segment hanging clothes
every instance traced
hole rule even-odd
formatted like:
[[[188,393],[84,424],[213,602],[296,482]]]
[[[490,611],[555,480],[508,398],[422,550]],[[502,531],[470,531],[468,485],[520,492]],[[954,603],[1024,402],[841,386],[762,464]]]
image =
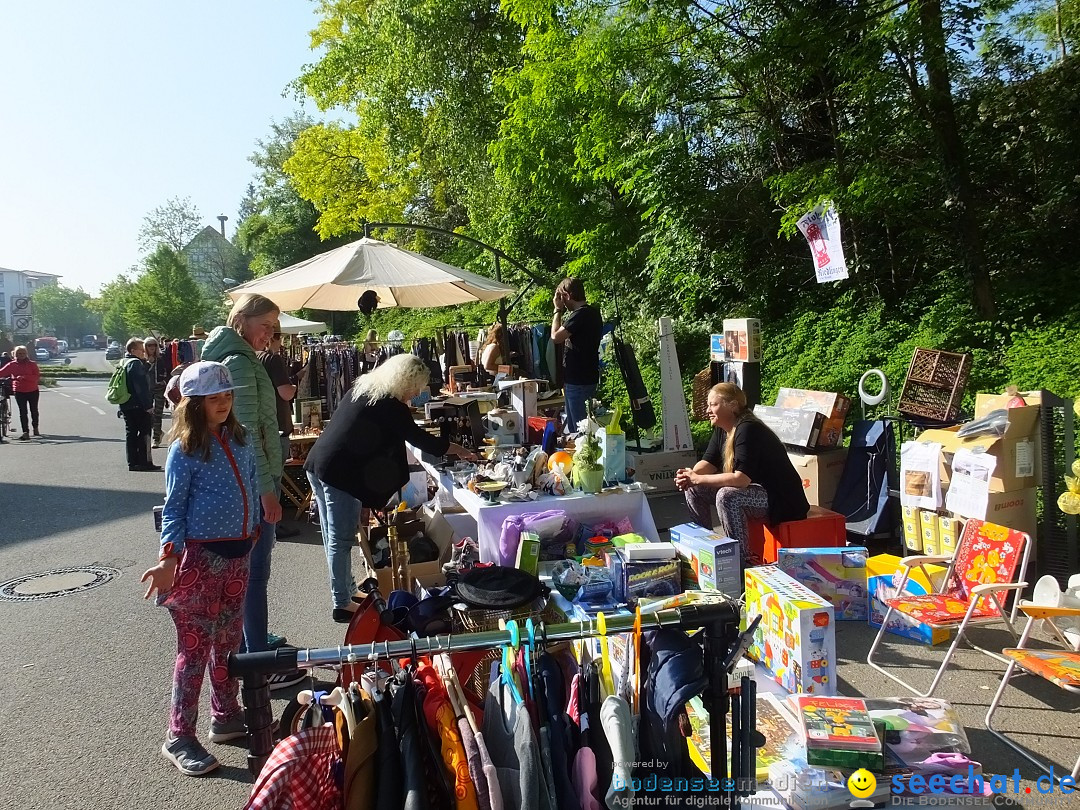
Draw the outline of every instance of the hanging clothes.
[[[476,792],[470,773],[465,750],[447,693],[435,669],[430,664],[423,664],[416,670],[416,677],[424,685],[423,713],[428,729],[439,738],[442,761],[453,780],[454,797],[457,810],[479,810]]]
[[[553,656],[544,651],[539,657],[538,662],[543,692],[544,723],[548,727],[551,753],[552,773],[554,788],[553,792],[559,810],[576,810],[580,806],[578,797],[571,778],[572,742],[570,735],[570,719],[563,709],[565,692],[562,671]]]
[[[377,721],[374,702],[368,694],[361,690],[355,690],[362,715],[358,716],[355,728],[351,731],[344,771],[344,788],[345,810],[364,810],[371,807],[378,788],[378,777],[376,756],[378,748],[378,736]],[[353,711],[356,712],[357,703],[353,701]],[[350,688],[350,696],[355,691]]]
[[[516,703],[513,695],[500,679],[496,679],[489,688],[485,704],[483,731],[496,771],[502,794],[503,807],[507,810],[514,808],[548,810],[553,807],[542,772],[539,750],[528,713],[524,706]]]
[[[704,660],[701,646],[683,632],[669,627],[643,634],[639,665],[645,674],[639,732],[639,750],[641,760],[655,760],[657,775],[677,778],[701,775],[690,759],[686,741],[679,728],[679,715],[685,715],[685,704],[691,698],[701,693],[707,684],[704,671]]]
[[[279,742],[264,766],[253,788],[244,810],[331,810],[344,806],[340,777],[343,764],[334,726],[327,724],[311,729],[306,729]]]

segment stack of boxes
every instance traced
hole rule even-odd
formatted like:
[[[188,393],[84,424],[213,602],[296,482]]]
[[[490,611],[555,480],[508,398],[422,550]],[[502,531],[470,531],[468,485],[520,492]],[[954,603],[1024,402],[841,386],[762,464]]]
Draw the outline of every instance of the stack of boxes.
[[[724,319],[723,324],[723,333],[711,335],[711,358],[713,365],[713,382],[727,382],[737,385],[746,395],[749,408],[760,403],[761,381],[760,365],[762,356],[760,319]]]
[[[949,554],[954,551],[960,524],[966,518],[976,518],[1027,533],[1035,540],[1037,529],[1036,506],[1038,484],[1042,483],[1038,433],[1041,397],[1038,392],[1020,394],[1027,405],[1008,408],[1015,395],[976,394],[975,419],[979,420],[996,410],[1004,410],[1006,419],[1004,434],[990,433],[960,437],[957,428],[929,430],[919,435],[918,441],[941,443],[940,474],[943,490],[946,494],[953,475],[952,463],[954,454],[960,449],[989,454],[995,459],[994,471],[988,483],[987,509],[977,514],[952,513],[944,517],[923,511],[920,515],[921,554]],[[915,542],[908,542],[909,530],[914,525],[914,516],[905,508],[904,517],[905,545],[916,551]]]

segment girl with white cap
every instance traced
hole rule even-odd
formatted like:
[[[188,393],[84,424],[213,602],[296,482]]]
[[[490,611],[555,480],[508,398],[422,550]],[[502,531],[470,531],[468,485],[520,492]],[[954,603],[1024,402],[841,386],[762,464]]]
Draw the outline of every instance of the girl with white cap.
[[[200,743],[196,735],[199,696],[205,671],[209,664],[211,695],[210,742],[223,742],[246,735],[247,731],[238,698],[239,682],[228,676],[228,656],[239,649],[243,635],[243,611],[251,550],[258,538],[260,519],[255,455],[246,432],[233,413],[233,380],[226,365],[205,361],[191,364],[180,376],[181,401],[175,412],[166,466],[166,495],[162,518],[160,562],[145,572],[141,581],[150,580],[146,598],[157,592],[157,603],[168,608],[176,626],[178,655],[174,669],[169,729],[161,751],[184,775],[199,776],[218,768],[219,762]]]

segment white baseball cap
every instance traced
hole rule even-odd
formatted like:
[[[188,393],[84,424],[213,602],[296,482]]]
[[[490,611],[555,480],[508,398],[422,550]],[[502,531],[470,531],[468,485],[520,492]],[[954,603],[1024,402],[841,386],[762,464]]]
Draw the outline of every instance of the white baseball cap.
[[[238,387],[234,385],[229,369],[221,363],[209,361],[199,361],[192,364],[185,369],[180,376],[179,385],[181,396],[207,396],[233,390]]]

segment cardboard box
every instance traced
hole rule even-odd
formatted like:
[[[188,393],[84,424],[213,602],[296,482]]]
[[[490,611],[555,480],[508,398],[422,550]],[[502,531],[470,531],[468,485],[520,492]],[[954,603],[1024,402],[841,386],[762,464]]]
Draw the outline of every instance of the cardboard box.
[[[939,542],[939,537],[938,516],[936,512],[928,510],[920,510],[920,527],[922,542],[923,554],[933,556],[941,554]]]
[[[635,606],[640,598],[657,598],[671,596],[682,592],[680,560],[676,559],[633,562],[627,560],[625,555],[620,549],[605,555],[607,563],[612,572],[615,599]]]
[[[1004,436],[984,435],[962,438],[957,435],[958,427],[928,430],[921,433],[918,440],[924,442],[934,442],[942,444],[941,480],[944,487],[950,480],[953,454],[960,448],[992,454],[996,459],[996,466],[990,482],[990,491],[999,493],[1025,489],[1037,485],[1039,463],[1036,440],[1040,411],[1038,406],[1007,409],[1008,422]]]
[[[788,457],[800,476],[807,499],[810,504],[830,508],[847,459],[847,449],[839,449],[814,454],[789,452]]]
[[[649,453],[632,452],[628,443],[626,458],[627,467],[633,471],[633,480],[650,485],[659,490],[668,490],[675,491],[675,474],[678,469],[688,467],[692,468],[699,459],[694,450],[664,451]]]
[[[824,417],[820,412],[795,409],[786,409],[769,406],[758,405],[754,409],[754,414],[776,434],[784,444],[795,447],[812,449],[817,446],[824,423]]]
[[[799,548],[778,550],[777,568],[832,604],[836,620],[866,621],[869,613],[866,566],[867,552],[866,547],[850,547],[842,549]]]
[[[778,392],[775,404],[776,407],[818,411],[825,417],[816,447],[821,448],[832,448],[842,444],[844,424],[851,407],[851,399],[841,394],[803,389],[781,388]]]
[[[1033,487],[1021,490],[1001,493],[990,492],[985,515],[955,515],[960,518],[976,518],[1027,533],[1035,541],[1038,531],[1036,508],[1038,488]]]
[[[938,516],[939,553],[943,555],[954,555],[956,550],[963,524],[963,519],[947,516]]]
[[[723,325],[726,353],[725,361],[760,362],[762,358],[760,319],[724,319]]]
[[[867,586],[869,594],[869,625],[876,628],[880,628],[887,608],[883,600],[899,596],[897,586],[902,578],[904,570],[900,563],[900,558],[894,555],[883,554],[870,557],[867,561]],[[899,613],[894,613],[887,628],[889,633],[933,645],[948,641],[952,632],[945,628],[934,628]],[[937,590],[945,579],[946,567],[937,565],[926,565],[926,569],[930,576],[929,582],[918,567],[913,569],[904,591],[906,595],[923,595]]]
[[[723,366],[723,381],[737,385],[746,395],[748,407],[752,408],[761,403],[761,380],[760,363],[754,362],[725,362]]]
[[[741,551],[738,542],[692,523],[672,527],[669,531],[672,542],[683,558],[688,560],[693,573],[693,579],[698,589],[719,591],[735,598],[742,592]]]
[[[916,507],[902,507],[902,517],[903,537],[906,550],[914,554],[921,554],[923,549],[920,513],[920,509]]]
[[[727,359],[725,335],[721,334],[712,334],[710,338],[710,358],[712,362],[725,362]]]
[[[836,689],[835,663],[836,659],[835,624],[832,604],[774,566],[762,566],[745,571],[745,620],[758,615],[762,617],[748,651],[748,656],[764,665],[779,684],[791,692],[833,695]]]

